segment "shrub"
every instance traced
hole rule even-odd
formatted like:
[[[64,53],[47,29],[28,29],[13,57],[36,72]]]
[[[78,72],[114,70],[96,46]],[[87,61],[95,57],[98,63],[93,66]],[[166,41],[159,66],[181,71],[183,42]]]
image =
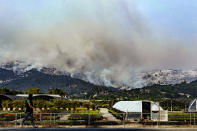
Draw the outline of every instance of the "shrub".
[[[53,107],[52,106],[49,110],[50,113],[58,113],[59,111],[57,108]]]
[[[69,116],[69,120],[86,120],[90,119],[91,121],[96,120],[102,120],[103,118],[101,114],[72,114]]]
[[[12,102],[13,106],[13,107],[18,108],[22,108],[22,110],[25,106],[25,101],[23,100],[15,100]]]
[[[34,107],[38,108],[42,109],[40,108],[45,108],[45,109],[53,107],[53,105],[50,101],[42,100],[36,100],[32,103],[34,103]]]
[[[125,115],[121,112],[119,112],[119,111],[114,109],[110,109],[109,112],[113,114],[112,115],[116,117],[118,119],[123,120]]]
[[[5,108],[12,108],[13,107],[12,102],[13,101],[7,100],[3,101],[2,102],[2,107]]]

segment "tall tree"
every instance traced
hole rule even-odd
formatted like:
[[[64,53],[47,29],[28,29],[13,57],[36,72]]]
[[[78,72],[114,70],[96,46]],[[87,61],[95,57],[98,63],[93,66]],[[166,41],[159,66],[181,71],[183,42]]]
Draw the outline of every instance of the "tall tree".
[[[40,89],[38,88],[29,88],[28,91],[29,94],[39,94],[40,93]]]

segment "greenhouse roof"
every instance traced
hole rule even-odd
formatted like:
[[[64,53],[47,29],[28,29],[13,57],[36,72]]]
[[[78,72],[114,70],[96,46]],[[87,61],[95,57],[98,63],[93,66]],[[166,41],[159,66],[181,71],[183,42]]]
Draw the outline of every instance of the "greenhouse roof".
[[[146,101],[120,101],[118,102],[112,107],[123,112],[140,112],[141,114],[142,110],[142,102],[148,102]],[[152,110],[152,111],[156,111],[163,110],[160,106],[160,110],[159,107],[159,105],[151,101],[147,101],[150,102],[151,102],[152,108],[151,106]]]

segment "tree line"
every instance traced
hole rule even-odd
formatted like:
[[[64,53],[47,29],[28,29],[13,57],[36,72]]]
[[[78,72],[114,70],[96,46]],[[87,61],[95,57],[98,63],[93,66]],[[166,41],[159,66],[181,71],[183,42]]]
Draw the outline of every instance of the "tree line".
[[[0,94],[10,95],[23,94],[43,94],[40,90],[39,88],[28,88],[28,90],[27,91],[15,90],[11,90],[7,88],[0,88]],[[45,94],[57,94],[63,97],[68,94],[64,91],[60,89],[56,88],[53,89],[48,90],[50,91],[45,92]]]

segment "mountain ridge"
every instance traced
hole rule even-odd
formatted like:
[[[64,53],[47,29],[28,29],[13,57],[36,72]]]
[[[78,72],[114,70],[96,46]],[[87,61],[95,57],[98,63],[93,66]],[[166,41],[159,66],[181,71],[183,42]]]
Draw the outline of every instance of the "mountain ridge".
[[[19,74],[14,73],[13,71],[0,68],[0,88],[6,88],[10,89],[26,91],[30,88],[39,88],[42,92],[46,92],[51,89],[56,88],[62,89],[62,90],[66,91],[68,96],[72,98],[83,98],[88,99],[86,98],[108,99],[112,99],[117,98],[121,100],[122,99],[153,99],[170,98],[168,99],[175,98],[193,98],[197,97],[197,81],[194,81],[190,83],[184,82],[174,85],[161,85],[155,84],[151,86],[147,86],[143,88],[138,88],[129,90],[123,89],[121,90],[117,88],[101,86],[95,85],[79,79],[73,78],[67,75],[56,75],[48,74],[41,72],[36,69],[32,69],[26,72]]]
[[[148,71],[140,72],[136,75],[134,76],[130,76],[133,77],[127,83],[114,81],[109,78],[101,79],[97,76],[96,75],[90,78],[87,74],[83,73],[70,73],[66,71],[59,70],[53,67],[41,67],[36,65],[28,64],[24,62],[18,61],[14,61],[16,62],[12,62],[6,63],[1,65],[0,68],[3,69],[7,70],[7,72],[11,73],[13,77],[17,75],[22,75],[31,70],[36,70],[45,74],[53,75],[66,76],[76,79],[79,79],[84,81],[88,83],[92,83],[93,85],[102,86],[108,86],[124,90],[130,90],[136,88],[142,88],[147,86],[151,86],[156,84],[161,85],[174,85],[179,84],[183,82],[190,83],[193,81],[197,80],[197,70],[183,70],[169,69]],[[107,80],[108,84],[105,84]],[[1,74],[4,75],[6,74]]]

